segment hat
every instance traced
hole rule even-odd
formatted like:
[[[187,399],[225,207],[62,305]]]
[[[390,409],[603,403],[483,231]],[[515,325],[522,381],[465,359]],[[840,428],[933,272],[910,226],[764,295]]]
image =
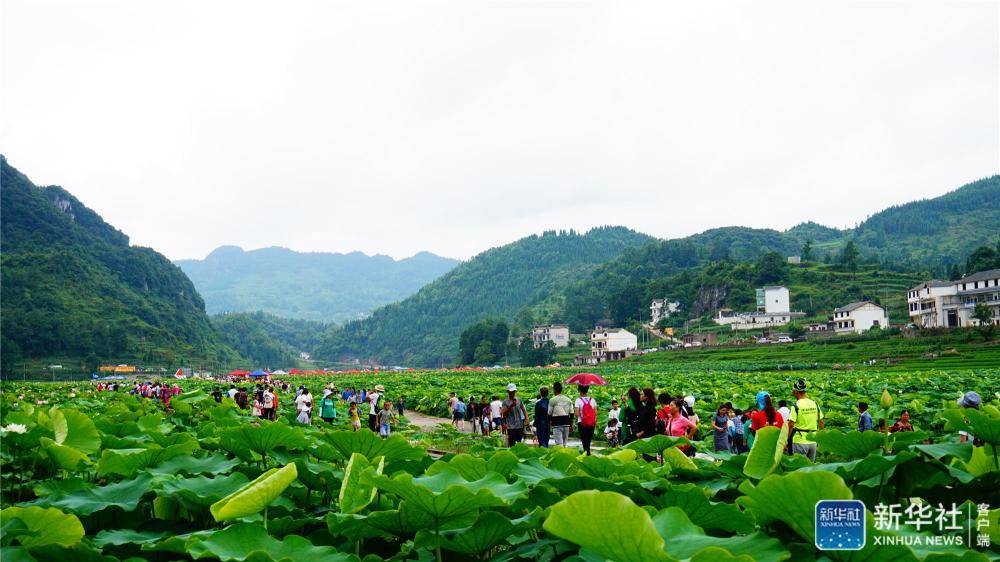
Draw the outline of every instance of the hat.
[[[981,403],[981,397],[977,392],[973,391],[969,391],[963,395],[963,397],[957,400],[957,404],[965,408],[978,408]]]
[[[807,388],[807,383],[803,378],[799,378],[793,385],[793,389],[796,391],[805,392]]]
[[[693,396],[689,395],[684,397],[684,401],[689,407],[693,407],[695,402],[695,398]]]
[[[517,391],[517,387],[515,383],[510,383],[509,385],[508,383],[507,390],[509,392],[513,392]]]
[[[763,409],[765,406],[765,399],[770,396],[770,393],[762,390],[763,391],[758,392],[756,396],[756,402],[759,409]]]
[[[375,386],[375,390],[379,392],[384,392],[385,390],[384,386],[379,384]]]

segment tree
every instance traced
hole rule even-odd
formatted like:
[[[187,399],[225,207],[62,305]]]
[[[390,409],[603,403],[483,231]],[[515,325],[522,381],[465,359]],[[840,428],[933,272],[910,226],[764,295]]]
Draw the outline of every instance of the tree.
[[[503,357],[509,335],[509,327],[504,321],[500,320],[485,319],[467,327],[460,335],[458,360],[462,365],[494,363]]]
[[[995,249],[988,246],[981,246],[977,248],[968,256],[965,269],[967,276],[977,272],[991,269],[1000,268],[1000,253]]]
[[[802,261],[811,261],[813,257],[812,254],[812,239],[807,239],[804,243],[801,248],[801,257]]]
[[[474,356],[475,363],[483,365],[496,362],[496,356],[494,355],[491,343],[489,339],[482,339],[476,348]]]
[[[952,264],[949,275],[949,280],[954,281],[960,279],[962,276],[961,272],[959,269],[957,264]]]
[[[776,252],[768,252],[761,256],[758,260],[755,267],[755,279],[758,284],[773,284],[785,282],[788,276],[788,267],[787,260],[780,254]]]
[[[518,349],[521,366],[529,367],[538,366],[542,366],[550,364],[554,361],[556,349],[553,341],[548,341],[536,349],[531,338],[526,336],[522,338]]]
[[[859,251],[853,239],[848,241],[843,248],[839,257],[839,263],[844,267],[846,271],[853,273],[857,272],[858,266]]]
[[[985,339],[990,340],[992,336],[993,324],[992,312],[990,308],[987,304],[981,302],[976,304],[974,311],[973,318],[979,321],[981,330]]]

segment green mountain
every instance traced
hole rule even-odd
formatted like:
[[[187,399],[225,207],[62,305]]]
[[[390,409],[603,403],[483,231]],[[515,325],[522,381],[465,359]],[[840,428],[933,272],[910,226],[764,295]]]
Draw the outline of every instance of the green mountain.
[[[0,267],[3,368],[9,372],[20,359],[56,357],[81,359],[88,370],[98,361],[132,361],[170,366],[223,364],[239,360],[238,354],[221,341],[204,311],[203,301],[185,274],[162,255],[149,248],[130,246],[128,237],[104,221],[67,191],[58,186],[38,187],[0,156]]]
[[[331,361],[360,358],[385,364],[436,365],[451,363],[456,357],[459,334],[465,326],[484,318],[512,318],[523,307],[539,302],[568,285],[584,277],[599,265],[649,241],[649,237],[622,227],[602,227],[584,233],[551,231],[488,250],[463,263],[403,301],[377,309],[370,317],[331,329],[313,354],[316,358]]]
[[[298,361],[298,354],[303,351],[310,352],[318,345],[327,326],[322,323],[304,320],[283,318],[267,313],[258,311],[247,313],[231,313],[215,315],[210,318],[224,342],[252,360],[254,365],[274,368],[294,366]]]
[[[771,251],[783,256],[800,255],[805,241],[811,241],[813,260],[836,262],[841,251],[848,241],[854,241],[860,253],[860,261],[875,270],[916,273],[918,277],[947,277],[951,264],[964,264],[967,255],[977,246],[996,244],[1000,219],[1000,175],[971,183],[940,197],[890,208],[870,217],[855,229],[839,230],[812,223],[804,223],[783,232],[739,227],[718,228],[681,239],[654,241],[640,248],[628,251],[595,269],[589,276],[548,299],[559,306],[533,310],[536,320],[567,322],[575,330],[585,330],[604,318],[623,325],[648,313],[649,300],[666,296],[683,297],[677,289],[685,280],[672,278],[675,274],[704,267],[726,271],[728,262],[753,262]],[[701,273],[707,287],[730,287],[768,283],[747,272],[723,282]],[[698,301],[689,290],[681,304],[699,309]],[[842,293],[863,295],[858,288],[847,288]],[[727,302],[717,295],[709,301]],[[822,286],[823,279],[817,278],[816,283]]]
[[[459,261],[424,252],[399,261],[383,255],[368,256],[360,252],[342,253],[302,253],[278,247],[247,251],[235,246],[224,246],[216,249],[203,260],[179,260],[174,262],[183,269],[205,300],[208,313],[263,311],[283,317],[337,323],[356,319],[380,306],[403,299],[456,266]]]

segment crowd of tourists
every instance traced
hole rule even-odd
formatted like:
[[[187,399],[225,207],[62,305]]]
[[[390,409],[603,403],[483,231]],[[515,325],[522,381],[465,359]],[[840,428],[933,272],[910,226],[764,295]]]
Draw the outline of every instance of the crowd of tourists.
[[[578,385],[576,399],[566,396],[562,382],[555,382],[552,387],[542,386],[529,407],[519,396],[516,384],[507,385],[507,397],[501,401],[497,396],[463,399],[452,392],[448,402],[455,427],[471,422],[473,433],[489,434],[495,431],[503,433],[508,447],[525,440],[527,430],[538,447],[568,446],[570,437],[575,433],[585,454],[590,455],[598,423],[599,404],[590,395],[590,386]],[[775,400],[769,391],[761,390],[746,409],[737,408],[729,402],[719,404],[705,428],[711,434],[713,451],[737,454],[749,452],[758,431],[766,427],[788,427],[787,454],[801,454],[814,462],[817,454],[816,432],[825,428],[825,415],[819,404],[811,398],[808,382],[801,378],[792,384],[790,400],[782,399]],[[695,411],[695,397],[632,387],[612,402],[606,412],[603,433],[608,447],[613,447],[656,435],[665,435],[694,441],[708,437],[699,434],[699,415]],[[914,431],[909,411],[904,409],[890,426],[884,418],[874,422],[866,402],[859,402],[857,430],[890,433]],[[960,407],[978,409],[982,401],[978,393],[970,390],[957,401]],[[678,447],[685,455],[694,456],[695,447],[686,444]],[[975,437],[963,431],[959,433],[959,442],[975,441]]]

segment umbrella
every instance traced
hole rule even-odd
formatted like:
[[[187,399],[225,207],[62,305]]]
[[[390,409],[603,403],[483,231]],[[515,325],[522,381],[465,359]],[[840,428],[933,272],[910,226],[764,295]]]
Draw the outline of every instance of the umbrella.
[[[589,386],[594,385],[603,386],[608,383],[599,375],[592,373],[578,373],[569,377],[565,382],[568,384],[573,384]]]
[[[251,373],[249,373],[249,376],[253,377],[257,377],[268,376],[269,373],[266,372],[262,370],[259,369]]]

